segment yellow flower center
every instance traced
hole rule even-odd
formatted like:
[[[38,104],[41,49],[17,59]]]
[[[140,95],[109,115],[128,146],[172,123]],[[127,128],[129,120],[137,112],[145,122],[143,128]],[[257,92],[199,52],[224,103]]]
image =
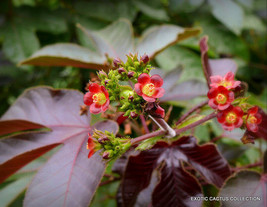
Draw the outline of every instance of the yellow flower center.
[[[257,118],[254,116],[250,115],[248,119],[249,123],[252,123],[253,124],[257,122]]]
[[[155,87],[153,83],[148,83],[150,84],[146,84],[143,88],[142,91],[144,94],[148,96],[152,96],[153,95],[155,91]]]
[[[99,105],[104,105],[102,104],[106,103],[106,97],[104,93],[97,93],[95,94],[94,94],[92,98],[93,98],[93,102]]]
[[[227,88],[227,87],[232,86],[232,83],[228,81],[223,81],[219,84],[222,86],[223,86]]]
[[[219,94],[216,96],[216,100],[219,104],[223,104],[226,103],[227,99],[225,95],[221,94]]]
[[[229,113],[226,117],[226,121],[229,123],[234,123],[235,122],[237,117],[236,114],[232,113]]]

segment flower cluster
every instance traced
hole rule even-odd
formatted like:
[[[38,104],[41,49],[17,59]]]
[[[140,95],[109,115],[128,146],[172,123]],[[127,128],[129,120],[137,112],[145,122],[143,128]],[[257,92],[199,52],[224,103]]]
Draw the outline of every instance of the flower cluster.
[[[102,155],[103,159],[106,159],[111,160],[120,156],[125,152],[128,150],[131,145],[130,140],[129,138],[118,138],[114,136],[115,135],[107,131],[103,132],[98,130],[95,130],[93,134],[88,134],[88,138],[87,147],[89,150],[88,158],[90,158],[96,151],[101,150],[102,150],[100,154]]]
[[[261,116],[258,112],[258,107],[256,106],[251,107],[246,104],[245,106],[241,104],[241,101],[235,99],[235,92],[237,87],[240,87],[241,81],[234,81],[234,75],[232,72],[228,72],[224,77],[218,76],[211,76],[210,78],[211,82],[210,87],[211,87],[207,95],[209,99],[208,105],[212,108],[218,110],[217,117],[218,122],[221,123],[223,128],[230,131],[236,128],[243,127],[243,122],[248,130],[253,132],[257,132],[258,126],[261,122]]]
[[[125,63],[119,59],[114,59],[113,62],[114,68],[107,73],[101,70],[98,74],[99,81],[97,82],[90,83],[87,88],[88,92],[84,96],[84,104],[90,107],[90,113],[97,114],[107,110],[111,101],[117,102],[118,111],[124,112],[124,116],[132,118],[137,118],[142,113],[147,111],[148,103],[152,103],[157,101],[157,99],[163,96],[165,91],[162,87],[163,83],[163,79],[158,75],[154,75],[150,76],[149,73],[152,68],[149,64],[149,56],[143,55],[139,61],[137,55],[127,55],[127,60]],[[158,115],[163,118],[165,113],[161,107],[157,107]],[[128,82],[131,85],[124,85]]]

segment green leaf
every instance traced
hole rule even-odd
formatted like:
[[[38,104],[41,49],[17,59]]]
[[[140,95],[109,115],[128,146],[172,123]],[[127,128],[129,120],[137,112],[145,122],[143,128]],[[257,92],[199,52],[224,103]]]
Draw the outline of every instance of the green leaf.
[[[203,82],[205,82],[205,77],[204,77],[202,69],[200,56],[197,55],[193,52],[187,49],[177,45],[175,45],[165,50],[155,58],[160,67],[168,71],[180,65],[182,66],[183,70],[182,74],[179,80],[179,82],[183,82],[189,80],[199,80]]]
[[[196,36],[201,32],[201,28],[183,28],[178,26],[172,25],[162,25],[160,26],[155,26],[151,27],[144,32],[138,42],[136,48],[135,52],[138,52],[140,55],[145,53],[147,54],[152,58],[153,58],[159,53],[166,49],[168,47],[183,40]]]
[[[196,114],[194,115],[193,115],[188,118],[181,123],[176,127],[179,129],[185,127],[195,122],[200,120],[206,116],[202,115]]]
[[[148,139],[141,142],[135,149],[138,150],[142,151],[145,150],[151,149],[157,142],[158,141],[162,138],[160,137],[155,137]]]
[[[110,1],[100,0],[94,0],[87,2],[83,1],[79,1],[74,4],[75,9],[78,13],[88,17],[94,17],[94,18],[102,20],[111,22],[116,20],[120,18],[126,18],[131,21],[133,21],[133,20],[136,15],[137,11],[132,2],[133,1],[124,1],[114,0]]]
[[[28,64],[40,66],[64,66],[71,65],[76,67],[87,68],[93,68],[93,69],[102,67],[105,61],[105,58],[88,49],[75,44],[67,43],[57,43],[59,44],[50,45],[43,48],[35,53],[29,58],[19,63],[21,65]]]
[[[169,4],[168,6],[170,10],[176,13],[183,13],[192,12],[201,5],[204,1],[205,0],[169,0]]]
[[[18,17],[17,18],[23,19],[23,22],[38,31],[42,31],[57,34],[63,33],[67,31],[67,23],[65,18],[64,17],[62,12],[57,10],[56,12],[53,12],[47,9],[40,7],[33,7],[35,8],[29,7],[23,7],[23,9],[20,9],[16,10],[17,15]]]
[[[125,19],[121,19],[98,31],[94,31],[87,29],[80,25],[77,25],[88,38],[85,44],[89,47],[88,49],[72,44],[58,44],[47,46],[34,54],[34,55],[20,64],[23,64],[61,66],[69,65],[79,67],[99,69],[99,66],[105,67],[105,63],[106,55],[112,58],[116,57],[126,61],[126,56],[129,52],[136,53],[140,55],[147,54],[152,58],[153,58],[159,53],[167,47],[175,43],[199,34],[200,30],[199,28],[186,29],[172,25],[168,25],[156,26],[149,29],[144,33],[135,46],[134,43],[133,29],[131,23]]]
[[[250,29],[255,30],[260,32],[264,32],[266,31],[266,27],[265,25],[260,18],[259,18],[255,15],[251,14],[247,14],[244,16],[243,29]]]
[[[135,0],[134,2],[135,6],[139,8],[143,13],[152,18],[164,21],[168,21],[169,19],[169,18],[166,12],[162,6],[159,0],[155,1],[156,0]]]
[[[6,207],[14,201],[22,192],[26,190],[26,188],[33,177],[34,174],[30,173],[30,174],[25,175],[19,179],[16,180],[12,182],[0,190],[0,193],[1,207]]]
[[[9,24],[5,27],[3,32],[4,38],[3,47],[3,51],[7,58],[13,62],[16,63],[28,57],[34,53],[35,51],[39,49],[40,45],[38,40],[32,27],[24,23],[23,19],[17,20],[19,19],[15,19],[13,22],[9,22]]]
[[[209,4],[210,4],[212,8],[212,12],[213,16],[221,22],[233,32],[238,35],[241,33],[243,23],[244,19],[244,12],[242,8],[237,4],[231,0],[222,0],[224,1],[218,0],[209,0]]]

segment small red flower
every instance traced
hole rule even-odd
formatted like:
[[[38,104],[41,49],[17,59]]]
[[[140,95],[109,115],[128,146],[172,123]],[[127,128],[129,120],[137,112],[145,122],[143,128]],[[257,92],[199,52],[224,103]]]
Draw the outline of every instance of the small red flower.
[[[248,113],[246,119],[246,125],[248,130],[253,132],[257,132],[258,130],[258,126],[261,122],[262,121],[262,117],[260,113],[258,113],[258,107],[256,106],[253,107],[248,110]]]
[[[218,122],[222,124],[223,129],[230,131],[234,129],[235,128],[240,128],[243,123],[243,118],[242,120],[243,113],[242,109],[238,106],[234,107],[231,105],[225,110],[218,112],[217,117]]]
[[[209,101],[208,105],[214,109],[224,110],[229,107],[234,100],[234,92],[228,90],[224,87],[222,86],[220,86],[216,88],[211,88],[208,93],[207,95],[210,100]]]
[[[210,86],[213,88],[216,87],[214,88],[221,86],[223,86],[228,89],[233,89],[237,87],[242,82],[238,81],[235,81],[234,78],[234,73],[230,72],[228,72],[224,77],[218,76],[211,76],[210,78],[211,82]]]
[[[105,112],[108,108],[110,102],[109,97],[109,95],[107,89],[103,86],[101,86],[96,83],[93,83],[88,86],[89,91],[84,96],[84,103],[89,106],[90,106],[90,112],[94,114],[97,114],[101,112],[101,111]]]
[[[95,152],[95,146],[96,146],[94,141],[91,135],[89,133],[88,135],[89,137],[87,143],[87,149],[89,149],[90,150],[88,156],[89,159]]]
[[[144,73],[138,77],[138,83],[135,84],[135,90],[138,95],[144,97],[142,98],[148,102],[155,102],[157,97],[158,98],[159,98],[163,96],[165,91],[161,86],[163,85],[163,79],[158,75],[154,75],[150,77],[148,74]]]

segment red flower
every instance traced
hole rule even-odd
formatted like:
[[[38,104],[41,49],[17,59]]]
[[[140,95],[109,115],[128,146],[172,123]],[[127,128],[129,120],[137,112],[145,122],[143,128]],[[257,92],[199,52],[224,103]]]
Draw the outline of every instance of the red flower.
[[[91,135],[88,133],[89,139],[88,137],[87,145],[87,149],[89,149],[90,150],[88,156],[89,159],[95,152],[95,143]]]
[[[225,110],[218,112],[217,117],[218,122],[222,124],[223,129],[230,131],[234,129],[235,128],[240,128],[243,123],[243,118],[242,120],[243,113],[242,109],[238,106],[234,107],[231,105]]]
[[[224,87],[222,86],[220,86],[216,88],[211,88],[208,93],[207,95],[210,100],[209,101],[208,105],[214,109],[224,110],[230,106],[234,99],[234,92],[228,90]]]
[[[218,76],[211,76],[210,78],[211,82],[210,86],[213,88],[216,87],[214,88],[221,86],[223,86],[228,89],[233,89],[237,87],[242,82],[238,81],[235,81],[234,78],[234,73],[230,72],[228,72],[224,77]]]
[[[148,74],[144,73],[138,77],[138,83],[135,84],[135,90],[138,95],[143,97],[143,99],[149,102],[155,102],[157,97],[158,98],[159,98],[163,96],[165,91],[161,86],[163,85],[163,79],[158,75],[154,75],[150,77]]]
[[[246,119],[246,125],[248,130],[253,132],[257,132],[258,130],[258,126],[261,122],[262,121],[262,117],[260,113],[258,113],[258,107],[256,106],[253,107],[248,110],[248,113]]]
[[[90,112],[94,114],[97,114],[101,112],[101,111],[105,112],[108,108],[110,101],[108,92],[104,86],[101,86],[96,83],[93,83],[88,86],[89,91],[84,96],[84,103],[89,106],[90,106]]]

